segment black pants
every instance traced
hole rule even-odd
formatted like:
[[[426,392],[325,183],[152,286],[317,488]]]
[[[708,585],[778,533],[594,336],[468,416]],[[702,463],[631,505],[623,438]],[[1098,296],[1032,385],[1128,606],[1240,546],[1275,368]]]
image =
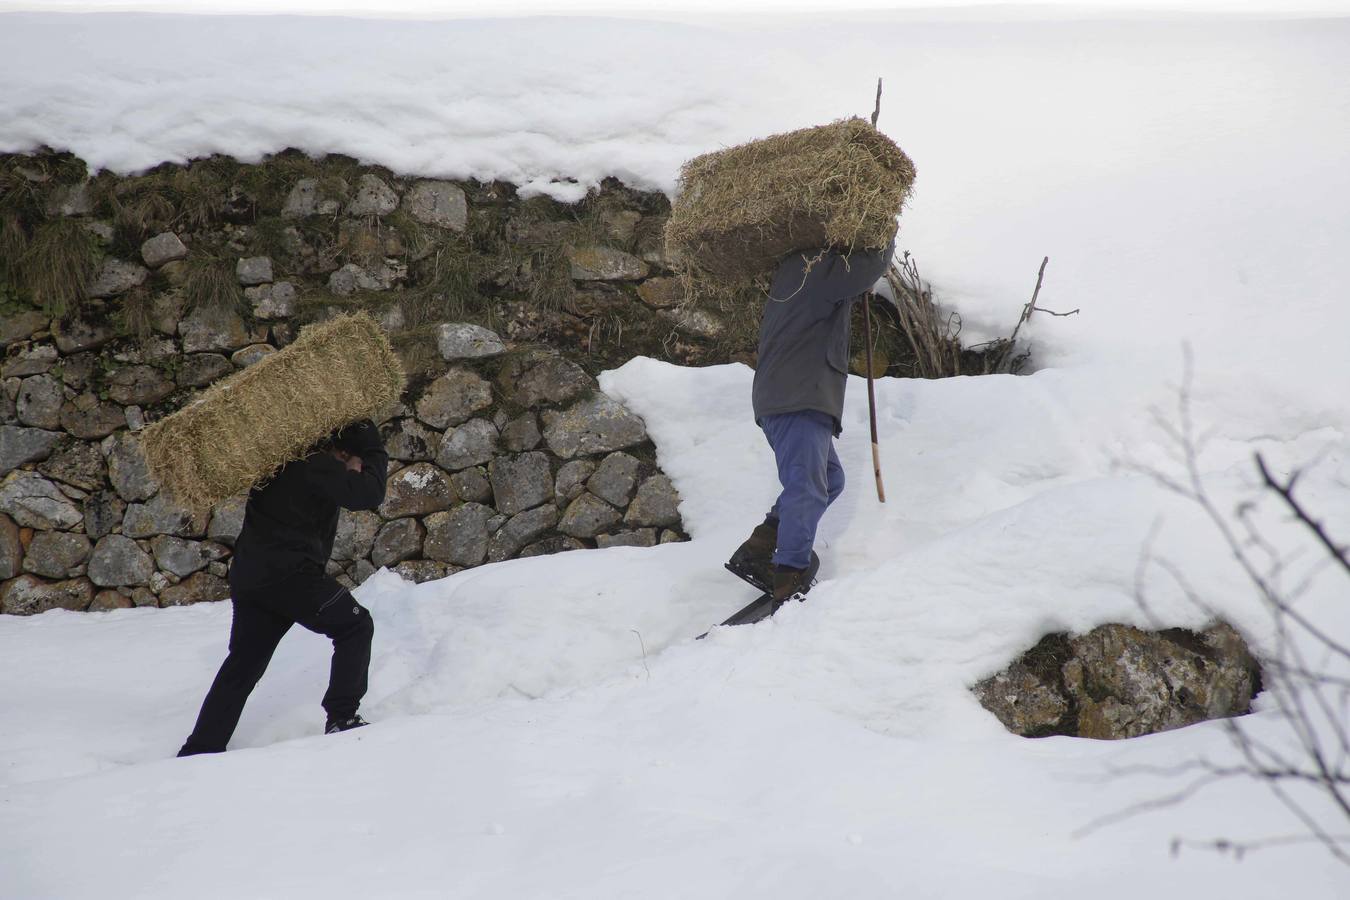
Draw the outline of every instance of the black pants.
[[[373,627],[369,612],[333,579],[320,575],[298,575],[261,590],[234,592],[229,652],[205,698],[194,729],[178,756],[224,751],[236,727],[247,698],[263,674],[279,642],[294,623],[333,639],[333,650],[329,686],[322,703],[329,720],[353,717],[366,691]]]

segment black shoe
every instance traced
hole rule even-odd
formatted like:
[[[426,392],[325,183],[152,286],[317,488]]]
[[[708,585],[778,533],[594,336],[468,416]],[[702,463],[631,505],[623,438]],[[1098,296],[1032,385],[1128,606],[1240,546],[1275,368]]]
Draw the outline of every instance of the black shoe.
[[[325,734],[333,734],[347,731],[362,727],[370,724],[358,715],[354,715],[349,718],[341,719],[330,719],[327,724],[325,730]]]
[[[726,566],[732,572],[765,592],[770,592],[773,576],[772,555],[776,546],[778,523],[777,518],[767,517],[762,523],[756,526],[747,540],[742,543],[732,555]]]
[[[819,559],[813,551],[809,567],[798,569],[780,565],[774,567],[773,586],[774,603],[780,605],[790,600],[802,600],[814,584],[819,565]]]

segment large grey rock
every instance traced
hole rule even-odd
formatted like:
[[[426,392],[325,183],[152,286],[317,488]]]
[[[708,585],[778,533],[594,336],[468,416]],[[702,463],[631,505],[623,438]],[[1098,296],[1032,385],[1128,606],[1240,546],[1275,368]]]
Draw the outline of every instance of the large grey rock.
[[[47,329],[51,322],[51,317],[45,313],[35,310],[6,314],[0,318],[0,351],[17,342],[27,340],[36,334]]]
[[[184,578],[207,567],[211,563],[225,558],[228,554],[228,549],[218,543],[193,541],[166,535],[160,535],[151,539],[151,550],[159,568],[179,577]]]
[[[85,351],[67,356],[62,360],[58,371],[53,373],[59,375],[65,387],[78,392],[92,387],[95,371],[101,372],[104,364],[102,358],[95,351]]]
[[[92,546],[88,538],[80,534],[52,531],[39,531],[34,534],[24,555],[23,568],[26,572],[54,579],[64,579],[77,574],[74,570],[89,559]]]
[[[380,529],[373,543],[371,561],[376,567],[387,567],[404,560],[419,556],[422,551],[422,543],[425,533],[423,526],[415,518],[400,518],[387,523]]]
[[[292,219],[303,218],[318,214],[331,214],[336,211],[337,205],[329,201],[331,205],[327,210],[320,210],[321,196],[319,182],[317,178],[307,178],[298,180],[290,191],[283,205],[282,214],[283,218]]]
[[[150,311],[151,326],[157,333],[171,337],[177,335],[178,324],[182,317],[186,308],[186,300],[178,290],[155,295],[151,302]],[[166,272],[183,264],[174,262],[167,264],[161,271]]]
[[[88,181],[71,184],[62,184],[53,189],[47,199],[45,210],[48,216],[74,217],[92,215],[94,208],[94,198]]]
[[[640,298],[646,305],[654,309],[667,309],[680,305],[685,299],[686,293],[680,279],[673,277],[659,277],[645,280],[638,286],[637,291]]]
[[[627,505],[636,482],[640,463],[633,456],[620,452],[615,452],[605,457],[587,483],[587,488],[590,492],[613,506],[622,507]]]
[[[135,538],[147,538],[160,534],[197,538],[204,535],[208,519],[206,513],[194,513],[173,502],[166,493],[158,493],[146,503],[133,503],[128,505],[122,524],[123,534]]]
[[[88,491],[97,490],[103,486],[106,475],[106,466],[103,456],[96,445],[78,441],[73,441],[55,453],[38,466],[38,471],[52,479]]]
[[[495,562],[505,560],[515,555],[525,546],[555,526],[558,521],[557,507],[550,503],[543,506],[523,512],[513,517],[490,538],[488,548],[488,561]]]
[[[275,348],[265,343],[256,343],[245,347],[233,353],[230,358],[233,365],[238,368],[246,368],[277,352]]]
[[[483,327],[466,323],[442,323],[437,330],[437,344],[440,355],[446,361],[492,357],[506,352],[506,346],[497,334]]]
[[[92,494],[83,503],[83,516],[85,532],[90,539],[97,540],[119,527],[124,519],[126,504],[111,491],[102,491]]]
[[[104,441],[103,448],[107,455],[108,475],[109,481],[122,499],[132,502],[147,500],[159,490],[159,484],[151,474],[143,452],[140,437],[128,432],[120,432],[111,436]]]
[[[175,383],[159,368],[146,365],[135,365],[117,369],[109,375],[106,383],[109,398],[120,404],[147,406],[165,398],[177,389]]]
[[[271,258],[266,256],[239,258],[236,265],[236,276],[240,284],[246,286],[253,286],[273,282],[273,266]]]
[[[528,412],[508,422],[501,430],[501,445],[509,452],[517,453],[531,450],[538,446],[543,437],[538,427],[537,418],[533,412]]]
[[[413,418],[399,418],[393,419],[381,426],[381,434],[386,451],[391,459],[407,462],[428,461],[434,458],[442,436],[438,433],[427,428]]]
[[[60,354],[55,346],[45,343],[38,343],[22,347],[16,352],[7,354],[0,368],[0,378],[20,377],[48,372],[54,367],[60,358]]]
[[[110,589],[104,589],[95,593],[92,601],[87,608],[89,612],[104,612],[119,609],[133,608],[135,604],[131,598],[122,594],[116,590]]]
[[[379,177],[372,174],[364,174],[359,180],[356,192],[346,211],[349,216],[384,216],[393,212],[398,208],[399,200],[397,193]]]
[[[411,217],[422,223],[463,232],[467,225],[468,207],[464,191],[452,182],[427,180],[418,182],[408,191],[403,200],[403,207]]]
[[[645,278],[649,272],[649,266],[642,259],[614,248],[598,246],[568,247],[566,251],[571,269],[571,277],[575,280],[601,280],[605,281],[626,280],[639,280]]]
[[[472,467],[456,473],[451,476],[451,483],[458,497],[464,501],[490,504],[492,499],[492,490],[490,481],[481,467]]]
[[[262,320],[282,319],[291,317],[295,314],[298,297],[298,292],[292,283],[283,281],[270,284],[265,284],[245,289],[245,298],[250,304],[255,318]]]
[[[452,510],[435,513],[424,519],[427,531],[423,552],[427,557],[460,566],[475,566],[482,562],[486,556],[489,538],[488,523],[494,514],[493,509],[478,503],[464,503]]]
[[[25,463],[46,459],[63,438],[61,432],[7,425],[0,426],[0,476]]]
[[[109,534],[100,539],[94,548],[88,567],[88,576],[93,583],[102,587],[112,587],[148,584],[155,571],[155,563],[151,556],[139,547],[135,541],[125,535]]]
[[[660,310],[659,315],[677,329],[695,337],[711,340],[718,338],[725,330],[725,326],[721,319],[707,311],[693,308]]]
[[[384,277],[386,273],[382,271],[371,271],[353,263],[347,263],[330,275],[328,285],[331,292],[337,296],[349,296],[360,291],[383,291],[392,286],[392,278]]]
[[[592,455],[626,448],[644,442],[647,438],[645,425],[640,418],[606,395],[597,394],[591,398],[580,402],[563,412],[546,411],[543,415],[545,440],[552,451],[561,458],[568,459],[580,455]]]
[[[475,373],[464,369],[453,369],[430,383],[415,405],[417,418],[435,428],[442,429],[462,423],[479,411],[492,405],[491,385]]]
[[[500,457],[494,460],[489,467],[489,477],[492,485],[496,508],[505,515],[513,515],[552,499],[554,483],[548,456],[538,450],[511,457]]]
[[[226,500],[219,504],[212,510],[207,530],[207,538],[232,546],[241,532],[247,504],[247,495],[241,495]]]
[[[83,517],[78,507],[55,485],[35,472],[17,471],[7,476],[0,484],[0,512],[9,515],[19,526],[30,527],[41,530],[67,530],[82,522]]]
[[[1083,635],[1048,634],[1033,649],[1006,668],[972,688],[979,701],[1012,732],[1031,737],[1059,734],[1101,739],[1121,739],[1173,729],[1201,721],[1245,714],[1260,683],[1260,669],[1239,634],[1222,622],[1199,634],[1179,628],[1151,632],[1120,624],[1102,625]]]
[[[498,431],[492,423],[477,417],[449,430],[443,436],[436,459],[437,464],[450,471],[456,471],[491,461],[498,450]]]
[[[656,474],[643,481],[631,503],[624,518],[625,523],[634,526],[662,526],[679,524],[680,520],[678,509],[679,495],[669,477],[663,474]]]
[[[586,549],[586,544],[575,538],[563,535],[555,535],[528,545],[519,552],[519,557],[524,558],[543,555],[550,555],[573,550]]]
[[[125,409],[120,405],[101,401],[96,394],[84,393],[64,402],[61,409],[61,425],[64,430],[75,437],[86,440],[100,439],[127,425]]]
[[[230,595],[228,584],[225,579],[205,572],[197,572],[176,585],[168,587],[161,591],[159,597],[159,605],[165,607],[184,606],[204,602],[216,602],[228,599]]]
[[[87,287],[87,293],[92,298],[110,298],[121,294],[144,283],[149,275],[149,270],[138,264],[112,258],[106,258]]]
[[[145,264],[152,269],[157,269],[167,263],[184,259],[188,256],[188,249],[174,232],[164,232],[145,241],[142,245],[140,251]]]
[[[550,356],[524,369],[509,386],[512,399],[520,406],[532,408],[545,404],[559,404],[567,402],[595,389],[595,380],[576,364],[557,356]],[[510,366],[503,369],[503,378],[509,378]]]
[[[177,384],[181,387],[199,387],[209,384],[234,371],[234,367],[226,357],[213,353],[190,354],[184,357],[176,375]]]
[[[423,559],[400,562],[392,567],[392,571],[402,578],[415,584],[420,584],[446,577],[453,567],[447,567],[444,563]]]
[[[0,581],[13,577],[19,573],[22,569],[23,546],[19,534],[19,528],[9,516],[0,514]]]
[[[590,493],[584,493],[569,504],[558,527],[562,533],[578,538],[589,538],[609,529],[621,521],[623,515],[616,509]]]
[[[21,382],[15,405],[17,417],[22,424],[37,428],[52,430],[60,428],[60,412],[64,397],[62,383],[47,373],[28,377]]]
[[[555,481],[555,502],[562,506],[579,497],[585,489],[585,484],[594,472],[597,466],[593,461],[581,459],[567,462],[559,468]]]
[[[112,324],[106,320],[97,322],[78,318],[70,320],[53,319],[52,328],[53,338],[57,348],[62,354],[69,355],[102,347],[116,337],[116,332]]]
[[[336,560],[356,560],[366,558],[370,556],[375,538],[382,524],[381,516],[371,511],[356,511],[342,510],[339,514],[339,518],[332,551],[332,558]]]
[[[87,577],[52,583],[30,575],[22,575],[0,586],[0,611],[14,615],[32,615],[55,609],[78,611],[86,609],[93,600],[93,587]]]
[[[253,337],[238,314],[231,310],[199,307],[188,314],[181,322],[179,328],[184,353],[197,353],[209,351],[233,351],[253,342]]]
[[[400,470],[386,481],[386,497],[379,509],[380,515],[389,519],[407,516],[421,515],[450,508],[457,499],[445,472],[430,463],[417,463]]]
[[[626,531],[608,535],[602,534],[596,536],[597,547],[602,549],[612,547],[651,547],[656,546],[657,542],[656,528],[641,528],[630,531]]]

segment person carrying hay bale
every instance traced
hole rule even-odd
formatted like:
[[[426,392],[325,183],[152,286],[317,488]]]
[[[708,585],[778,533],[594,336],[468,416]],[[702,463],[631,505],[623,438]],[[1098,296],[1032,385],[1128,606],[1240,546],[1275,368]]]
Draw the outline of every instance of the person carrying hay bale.
[[[325,574],[337,527],[339,508],[374,511],[384,499],[388,458],[375,425],[367,418],[338,430],[314,446],[309,453],[285,465],[270,481],[251,490],[229,577],[233,609],[228,654],[206,696],[195,725],[177,756],[224,752],[249,695],[264,672],[281,638],[296,623],[333,641],[333,653],[329,685],[322,702],[327,718],[325,733],[345,731],[367,724],[357,713],[366,690],[373,628],[369,612],[343,586]]]
[[[832,442],[840,434],[848,367],[852,305],[882,277],[894,253],[894,239],[884,250],[847,253],[830,248],[792,254],[775,269],[762,319],[751,401],[755,417],[773,451],[782,491],[763,521],[733,554],[727,568],[772,593],[775,608],[790,599],[801,599],[811,587],[820,562],[813,549],[818,522],[844,489],[845,475]]]

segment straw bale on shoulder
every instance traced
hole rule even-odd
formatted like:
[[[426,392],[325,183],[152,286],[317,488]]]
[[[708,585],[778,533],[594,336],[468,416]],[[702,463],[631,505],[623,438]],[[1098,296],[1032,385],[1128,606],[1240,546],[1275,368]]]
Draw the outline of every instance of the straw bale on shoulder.
[[[896,218],[909,195],[917,172],[908,156],[891,140],[861,118],[850,118],[826,125],[780,134],[695,158],[682,167],[679,192],[664,234],[668,251],[692,277],[731,286],[741,285],[767,274],[788,253],[827,246],[850,250],[885,248],[896,232]]]
[[[143,444],[150,471],[179,502],[195,510],[211,506],[270,477],[284,464],[299,457],[334,430],[361,418],[373,418],[398,400],[405,383],[405,374],[385,335],[369,315],[362,312],[304,328],[292,344],[212,386],[198,400],[145,429]]]

